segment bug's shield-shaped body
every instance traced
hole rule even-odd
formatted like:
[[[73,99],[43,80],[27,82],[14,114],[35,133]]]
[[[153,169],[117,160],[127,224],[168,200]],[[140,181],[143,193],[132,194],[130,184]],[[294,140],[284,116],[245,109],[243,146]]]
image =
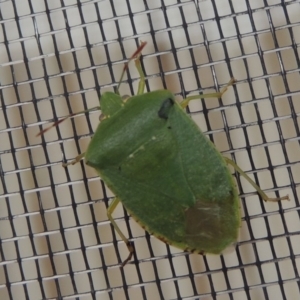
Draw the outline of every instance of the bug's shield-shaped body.
[[[166,90],[130,97],[125,104],[117,94],[107,93],[101,98],[101,107],[106,118],[100,123],[85,155],[86,163],[96,169],[101,177],[107,185],[122,202],[130,214],[150,233],[172,245],[187,251],[203,253],[219,253],[227,246],[236,241],[240,224],[239,201],[233,180],[224,160],[213,144],[209,141],[190,118],[175,101],[173,95]],[[109,105],[110,97],[115,100]]]

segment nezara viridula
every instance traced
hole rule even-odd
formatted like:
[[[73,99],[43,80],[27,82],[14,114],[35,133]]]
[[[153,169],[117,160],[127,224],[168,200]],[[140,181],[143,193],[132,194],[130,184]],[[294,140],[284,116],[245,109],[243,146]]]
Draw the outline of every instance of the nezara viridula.
[[[206,253],[219,254],[228,246],[236,242],[240,225],[239,198],[235,184],[227,165],[230,164],[251,183],[265,201],[276,201],[289,198],[286,196],[281,198],[271,199],[232,161],[222,156],[211,141],[202,133],[194,122],[184,111],[190,100],[212,97],[221,97],[233,80],[219,93],[193,96],[187,98],[178,104],[169,90],[161,90],[144,93],[145,81],[139,58],[140,54],[146,43],[142,43],[125,65],[116,93],[108,92],[104,93],[100,100],[102,114],[100,122],[86,152],[79,155],[71,164],[77,163],[84,156],[86,164],[94,168],[116,197],[108,208],[108,216],[114,227],[129,249],[129,257],[122,263],[122,267],[132,258],[133,247],[118,227],[112,216],[114,210],[120,201],[132,217],[146,230],[164,242],[188,252],[205,254]],[[137,95],[130,97],[120,97],[119,86],[129,62],[135,59],[137,69],[141,77]],[[60,123],[63,119],[53,125]]]

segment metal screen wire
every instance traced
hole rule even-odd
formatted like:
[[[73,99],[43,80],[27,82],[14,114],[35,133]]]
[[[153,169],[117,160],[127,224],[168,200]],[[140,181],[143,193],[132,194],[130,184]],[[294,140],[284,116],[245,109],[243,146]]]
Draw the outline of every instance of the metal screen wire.
[[[0,2],[0,163],[0,299],[219,299],[300,299],[299,285],[300,249],[299,195],[300,169],[299,125],[300,105],[299,49],[300,41],[300,1],[252,0],[213,1],[139,0],[97,0],[5,1]],[[126,246],[115,232],[107,218],[106,209],[114,196],[99,178],[94,170],[82,162],[64,169],[62,163],[84,152],[99,122],[99,110],[89,114],[79,114],[39,137],[35,135],[56,120],[99,104],[99,97],[107,90],[113,91],[119,79],[125,61],[134,53],[141,40],[147,42],[142,57],[143,68],[147,76],[146,90],[169,89],[180,100],[190,94],[213,92],[220,89],[234,76],[238,82],[220,99],[192,101],[188,113],[222,153],[232,159],[272,197],[289,195],[291,200],[278,203],[263,203],[253,188],[232,169],[240,194],[242,224],[238,244],[222,255],[199,255],[186,253],[165,244],[147,233],[128,216],[120,204],[114,215],[117,223],[134,244],[136,251],[132,261],[121,270],[120,263],[129,255]],[[121,87],[121,95],[136,93],[139,75],[132,63]]]

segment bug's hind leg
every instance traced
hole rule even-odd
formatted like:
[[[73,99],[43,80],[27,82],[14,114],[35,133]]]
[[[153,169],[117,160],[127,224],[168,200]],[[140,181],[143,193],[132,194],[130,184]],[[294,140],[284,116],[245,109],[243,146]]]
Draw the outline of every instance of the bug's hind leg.
[[[112,216],[112,214],[119,203],[121,201],[117,198],[115,198],[109,206],[107,211],[107,215],[112,224],[114,228],[121,238],[125,243],[128,249],[129,253],[128,257],[126,259],[122,264],[121,267],[123,267],[130,261],[132,257],[134,252],[134,248],[133,246],[125,236],[121,230],[116,223]]]
[[[227,164],[229,164],[242,176],[253,186],[264,201],[271,201],[275,202],[283,200],[289,200],[289,196],[287,195],[283,197],[273,198],[269,198],[263,190],[246,174],[235,162],[230,159],[226,157],[223,157]]]

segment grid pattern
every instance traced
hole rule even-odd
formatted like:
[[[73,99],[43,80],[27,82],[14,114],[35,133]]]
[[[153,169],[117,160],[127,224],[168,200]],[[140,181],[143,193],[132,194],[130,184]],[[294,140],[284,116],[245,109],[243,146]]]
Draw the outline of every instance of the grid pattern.
[[[235,0],[230,1],[123,0],[8,1],[0,0],[0,7],[0,208],[0,299],[218,299],[300,299],[299,285],[300,249],[299,195],[300,169],[299,125],[300,105],[299,46],[300,42],[300,1],[265,1]],[[147,76],[147,91],[165,88],[173,92],[178,100],[189,94],[219,90],[233,75],[238,81],[221,99],[195,101],[189,106],[188,113],[223,154],[235,160],[270,196],[289,195],[291,200],[278,203],[262,203],[252,187],[240,177],[236,178],[241,197],[241,211],[242,223],[239,241],[234,249],[220,256],[192,255],[168,246],[146,233],[119,206],[114,216],[117,223],[134,244],[136,251],[133,261],[121,270],[118,265],[128,256],[127,248],[114,231],[106,215],[106,209],[113,196],[93,170],[82,163],[63,169],[61,163],[74,157],[85,150],[99,121],[99,112],[78,115],[40,137],[36,137],[37,133],[57,119],[98,105],[101,94],[116,87],[124,62],[136,49],[140,40],[148,42],[143,52],[143,67]],[[121,90],[122,94],[135,94],[139,73],[131,66]]]

